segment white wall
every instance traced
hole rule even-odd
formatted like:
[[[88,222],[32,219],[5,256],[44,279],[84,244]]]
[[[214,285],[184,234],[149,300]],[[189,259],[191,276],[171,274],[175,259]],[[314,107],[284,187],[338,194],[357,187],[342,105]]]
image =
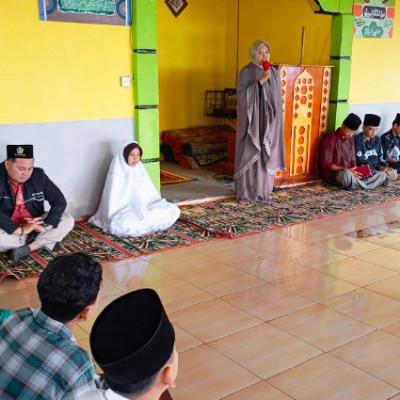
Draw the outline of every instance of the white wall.
[[[134,122],[132,118],[121,119],[85,121],[26,124],[0,125],[0,160],[3,161],[6,157],[6,144],[34,144],[35,166],[43,168],[48,176],[62,191],[68,202],[67,210],[78,220],[92,215],[96,210],[99,202],[109,165],[115,152],[125,141],[134,137]]]
[[[354,113],[360,117],[363,122],[365,114],[369,113],[377,115],[381,117],[381,122],[379,128],[378,134],[379,136],[387,131],[392,128],[392,123],[395,118],[397,113],[400,113],[400,103],[378,103],[374,104],[353,104],[349,106],[349,112]]]

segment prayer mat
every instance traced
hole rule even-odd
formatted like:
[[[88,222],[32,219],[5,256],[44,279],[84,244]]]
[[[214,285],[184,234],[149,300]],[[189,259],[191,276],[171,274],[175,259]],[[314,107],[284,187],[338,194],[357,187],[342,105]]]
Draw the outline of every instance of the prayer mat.
[[[220,239],[218,235],[212,233],[205,229],[188,225],[178,220],[172,227],[165,231],[139,237],[121,238],[106,233],[86,221],[75,222],[73,230],[64,238],[61,249],[51,251],[45,248],[36,251],[14,263],[10,257],[10,253],[0,253],[0,282],[5,276],[9,275],[19,279],[29,278],[37,276],[54,257],[77,252],[86,252],[99,262],[126,259],[173,248],[190,245],[206,241]]]
[[[178,221],[168,230],[140,237],[122,238],[103,233],[102,230],[85,221],[76,222],[74,228],[64,239],[61,250],[51,251],[44,248],[24,258],[17,263],[12,262],[9,253],[0,253],[0,281],[8,275],[21,279],[37,276],[55,256],[77,252],[86,252],[99,262],[124,259],[135,257],[182,246],[188,246],[206,241],[232,239],[299,223],[375,206],[384,203],[396,202],[400,200],[400,181],[396,181],[372,191],[346,191],[324,183],[316,183],[288,188],[276,188],[267,202],[255,204],[240,204],[233,200],[222,200],[201,204],[181,206],[181,215]]]
[[[226,238],[235,238],[264,231],[347,212],[370,207],[384,203],[399,201],[400,197],[400,181],[395,181],[384,187],[380,187],[372,191],[346,191],[324,183],[317,183],[283,189],[278,187],[273,192],[269,201],[263,203],[249,204],[242,204],[232,200],[226,200],[203,204],[192,205],[181,207],[181,215],[180,220],[197,227],[206,229],[210,232]]]
[[[160,174],[161,185],[176,183],[179,183],[193,181],[197,179],[195,178],[189,177],[184,175],[161,169]]]

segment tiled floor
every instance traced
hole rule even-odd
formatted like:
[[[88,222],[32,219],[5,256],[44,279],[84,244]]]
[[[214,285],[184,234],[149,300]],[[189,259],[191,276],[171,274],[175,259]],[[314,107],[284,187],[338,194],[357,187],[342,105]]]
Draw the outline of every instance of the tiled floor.
[[[158,291],[176,328],[180,365],[176,389],[171,391],[174,400],[226,400],[303,399],[307,400],[356,399],[371,400],[400,399],[400,223],[400,202],[314,221],[235,240],[222,240],[159,253],[149,256],[104,265],[104,284],[100,308],[123,293],[142,287],[152,287]],[[19,282],[7,277],[0,285],[0,307],[14,309],[25,306],[38,306],[39,302],[35,289],[36,279]],[[81,345],[88,349],[88,336],[93,320],[75,328],[75,334]]]

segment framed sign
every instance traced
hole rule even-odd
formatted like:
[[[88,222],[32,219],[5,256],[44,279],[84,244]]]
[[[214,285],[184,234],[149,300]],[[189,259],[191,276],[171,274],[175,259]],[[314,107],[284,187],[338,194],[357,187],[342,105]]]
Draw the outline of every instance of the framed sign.
[[[392,38],[393,32],[395,9],[395,0],[354,0],[353,7],[353,15],[355,16],[354,29],[354,37],[375,38]]]
[[[39,4],[40,20],[49,21],[75,22],[101,24],[124,25],[131,25],[131,0],[43,0],[38,0]]]

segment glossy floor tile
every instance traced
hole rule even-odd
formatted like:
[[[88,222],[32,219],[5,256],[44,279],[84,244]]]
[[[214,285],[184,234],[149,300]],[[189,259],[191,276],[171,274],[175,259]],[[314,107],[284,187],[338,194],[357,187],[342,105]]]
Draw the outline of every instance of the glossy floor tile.
[[[243,389],[260,381],[260,379],[244,368],[217,351],[206,345],[201,345],[180,354],[179,359],[179,365],[180,371],[176,382],[177,388],[171,391],[173,399],[214,400],[220,399]]]
[[[400,338],[396,337],[385,332],[377,331],[363,337],[332,351],[331,354],[368,373],[390,384],[395,387],[400,388],[400,383],[398,378],[400,367]]]
[[[169,314],[172,322],[186,331],[198,339],[205,343],[224,337],[256,325],[262,324],[261,320],[219,299],[215,299],[190,307],[175,311]]]
[[[222,299],[236,307],[265,321],[272,320],[295,311],[309,306],[313,304],[313,302],[301,296],[295,294],[285,289],[269,283],[265,283],[261,285],[222,297]]]
[[[315,399],[334,400],[355,399],[360,400],[364,399],[375,400],[389,399],[398,393],[398,389],[375,377],[366,373],[359,369],[343,361],[328,354],[324,354],[267,380],[267,382],[297,400],[308,400]]]
[[[327,264],[317,268],[317,270],[340,279],[362,287],[388,278],[398,276],[398,275],[395,271],[366,262],[367,261],[358,260],[354,258],[347,258],[347,259],[333,263]]]
[[[307,270],[307,267],[301,265],[284,258],[276,256],[272,254],[266,254],[256,257],[244,260],[234,261],[229,262],[229,265],[261,279],[265,281],[270,281],[296,274],[303,271]]]
[[[314,243],[315,245],[328,248],[328,249],[345,255],[349,257],[375,250],[379,248],[379,245],[371,243],[365,240],[353,237],[346,235],[341,235],[321,240]]]
[[[355,258],[361,260],[374,264],[388,268],[392,269],[397,272],[400,272],[400,249],[393,248],[391,247],[387,247],[383,246],[375,250],[355,256]]]
[[[335,311],[329,309],[321,305],[317,304],[271,321],[271,325],[275,326],[312,345],[326,352],[340,346],[340,345],[351,342],[374,331],[375,328]]]
[[[211,346],[230,359],[241,365],[260,378],[265,379],[284,371],[315,357],[322,353],[319,349],[280,330],[268,324],[264,324],[237,333],[210,343]]]
[[[246,399],[257,400],[288,400],[293,399],[264,381],[260,381],[262,382],[257,383],[231,395],[223,398],[226,400],[242,400]]]
[[[400,301],[366,289],[359,289],[349,293],[347,293],[321,303],[327,307],[330,308],[375,327],[382,328],[400,320]]]
[[[176,331],[176,343],[180,359],[177,387],[170,391],[174,400],[348,400],[400,400],[400,202],[397,202],[281,228],[232,240],[223,239],[156,253],[131,259],[105,263],[102,268],[104,278],[99,309],[94,317],[114,299],[127,292],[143,287],[151,287],[158,291]],[[37,277],[19,282],[7,276],[0,284],[0,307],[14,309],[29,306],[37,308],[40,304],[36,289]],[[89,333],[94,322],[93,318],[76,326],[73,332],[80,345],[89,350]]]
[[[254,287],[264,282],[264,281],[253,276],[252,275],[237,269],[221,264],[220,267],[196,273],[186,277],[184,279],[193,285],[215,296],[220,297],[227,294],[237,292],[246,289]]]
[[[291,276],[273,281],[273,283],[292,292],[311,300],[315,302],[319,302],[341,295],[341,294],[351,292],[357,288],[357,286],[345,281],[320,272],[315,270],[308,270]]]

